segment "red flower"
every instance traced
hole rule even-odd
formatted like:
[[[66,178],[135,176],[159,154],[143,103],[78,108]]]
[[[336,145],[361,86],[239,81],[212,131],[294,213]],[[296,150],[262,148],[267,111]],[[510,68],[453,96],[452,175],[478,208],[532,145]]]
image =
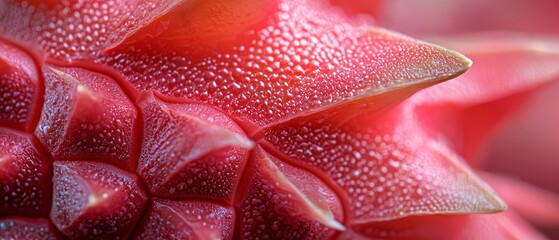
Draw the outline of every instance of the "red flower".
[[[527,41],[488,43],[443,42],[470,55],[476,64],[471,71],[454,80],[443,82],[466,72],[473,62],[459,53],[374,26],[370,17],[354,17],[349,4],[341,10],[321,1],[301,0],[183,1],[7,1],[0,3],[0,168],[0,237],[23,238],[253,239],[452,238],[540,238],[512,212],[482,215],[503,211],[507,206],[466,164],[472,162],[488,133],[512,112],[515,106],[531,93],[558,78],[556,44],[544,41],[538,51],[526,47]],[[538,75],[522,69],[538,68]],[[538,197],[533,202],[554,203]]]

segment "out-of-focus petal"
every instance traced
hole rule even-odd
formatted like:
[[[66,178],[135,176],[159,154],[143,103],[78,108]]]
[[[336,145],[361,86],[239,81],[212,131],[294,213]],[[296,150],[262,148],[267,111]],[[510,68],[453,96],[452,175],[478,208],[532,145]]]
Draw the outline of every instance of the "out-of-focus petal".
[[[547,239],[534,229],[515,213],[511,209],[502,213],[486,215],[481,215],[477,214],[445,216],[440,215],[422,216],[417,216],[385,222],[374,222],[354,227],[357,231],[366,236],[387,239],[445,239],[462,240],[477,239],[510,240],[515,239],[532,240]]]
[[[383,15],[381,15],[385,5],[386,5],[385,0],[354,0],[350,1],[344,0],[329,0],[333,5],[342,8],[346,13],[350,15],[363,14],[369,15],[375,18],[375,19]]]
[[[514,31],[548,33],[559,33],[559,2],[554,0],[455,0],[451,1],[445,0],[403,0],[401,1],[386,1],[378,21],[380,25],[415,36],[419,36],[443,34],[451,34],[482,31]]]
[[[530,221],[538,225],[549,226],[555,226],[559,227],[559,196],[553,193],[514,179],[487,173],[483,173],[482,178],[499,193],[511,208]]]
[[[407,108],[412,109],[418,116],[424,127],[429,129],[431,136],[442,141],[446,141],[470,163],[477,159],[481,149],[494,131],[526,102],[530,95],[559,79],[559,45],[556,39],[537,38],[533,39],[516,35],[486,34],[442,40],[440,42],[463,51],[476,63],[469,72],[453,80],[422,91],[406,101]]]
[[[559,184],[557,184],[557,174],[559,171],[559,111],[555,110],[559,101],[559,81],[549,88],[547,88],[535,95],[521,112],[497,134],[496,138],[491,142],[483,158],[480,162],[480,167],[486,171],[513,175],[525,181],[556,193],[559,193]]]

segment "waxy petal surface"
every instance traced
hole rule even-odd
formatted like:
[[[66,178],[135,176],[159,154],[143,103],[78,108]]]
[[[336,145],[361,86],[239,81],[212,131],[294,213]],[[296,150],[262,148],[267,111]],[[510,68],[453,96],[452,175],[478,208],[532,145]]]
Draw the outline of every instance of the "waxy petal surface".
[[[46,87],[44,105],[40,120],[35,133],[52,155],[55,160],[98,160],[130,170],[135,168],[136,163],[134,157],[136,138],[135,126],[137,117],[137,110],[116,82],[109,77],[103,74],[79,68],[58,68],[47,66],[44,70]]]
[[[36,117],[40,102],[41,88],[39,81],[39,76],[34,61],[29,55],[10,43],[0,40],[0,124],[4,126],[10,126],[19,129],[29,131],[33,129],[36,122]]]
[[[254,160],[246,188],[246,192],[241,202],[238,223],[240,232],[238,237],[245,239],[252,239],[258,236],[266,236],[273,239],[324,239],[332,236],[335,230],[346,230],[340,223],[342,216],[342,207],[340,201],[333,191],[318,178],[311,173],[279,161],[261,149],[257,149],[253,159]]]
[[[80,161],[56,161],[54,165],[53,188],[53,203],[50,215],[52,222],[67,236],[71,238],[125,238],[130,234],[144,209],[148,196],[142,189],[141,184],[137,176],[107,164],[94,162]]]
[[[473,63],[459,53],[400,35],[372,25],[370,19],[354,18],[322,1],[300,0],[221,0],[147,1],[143,0],[59,1],[7,1],[0,2],[0,37],[21,43],[43,68],[45,90],[43,110],[35,133],[54,160],[54,190],[50,221],[69,238],[149,238],[166,237],[210,239],[217,238],[247,238],[310,239],[383,237],[376,230],[397,232],[396,237],[408,237],[410,231],[430,239],[438,232],[449,238],[477,237],[468,227],[499,226],[487,217],[424,217],[441,226],[448,224],[449,229],[423,225],[417,215],[497,212],[504,209],[504,204],[463,162],[457,151],[452,124],[440,124],[437,113],[450,115],[449,121],[468,122],[467,114],[491,111],[493,106],[476,108],[479,103],[499,101],[499,106],[509,102],[497,100],[510,95],[510,89],[532,88],[516,81],[500,90],[501,84],[483,81],[478,84],[493,89],[479,95],[456,94],[469,111],[461,112],[452,106],[452,91],[443,92],[436,102],[447,102],[444,108],[432,107],[428,100],[403,100],[422,89],[460,75]],[[499,239],[501,228],[493,227],[494,231],[480,232]],[[520,65],[542,59],[528,57]],[[478,91],[479,86],[466,87],[466,91]],[[439,124],[443,129],[430,128]]]
[[[218,16],[232,14],[226,10],[210,4],[192,10],[188,4],[180,5],[151,23],[147,28],[152,35],[147,36],[138,33],[107,51],[105,62],[120,71],[138,89],[156,90],[165,95],[192,99],[212,104],[226,111],[256,128],[353,99],[371,95],[420,82],[436,83],[463,73],[472,63],[458,53],[400,35],[350,18],[321,2],[303,0],[297,1],[269,1],[263,8],[267,11],[264,16],[256,15],[242,21],[251,22],[256,17],[258,24],[232,28],[240,31],[226,35],[225,39],[215,44],[188,40],[194,37],[182,31],[189,28],[212,32],[216,26],[210,25],[190,26],[200,20],[194,17],[201,12],[214,10]]]
[[[46,157],[34,146],[31,135],[26,134],[6,128],[0,127],[0,216],[16,214],[34,215],[32,214],[47,215],[50,204],[48,199],[51,193],[52,186],[50,182],[51,172],[51,167]]]
[[[515,114],[516,118],[512,119],[497,133],[495,137],[487,147],[483,158],[479,163],[479,167],[485,171],[500,173],[510,176],[514,176],[526,182],[534,185],[554,192],[559,194],[559,185],[556,184],[557,176],[556,172],[559,172],[559,161],[557,161],[559,154],[559,141],[555,141],[559,133],[559,111],[553,111],[559,99],[559,80],[553,83],[553,85],[537,92],[527,103],[519,113]]]
[[[545,42],[535,45],[513,43],[501,45],[502,49],[492,48],[491,52],[477,52],[470,46],[474,59],[482,63],[470,73],[451,82],[441,84],[420,92],[394,109],[378,113],[379,117],[372,115],[363,119],[345,120],[341,118],[331,118],[327,111],[273,127],[264,134],[266,140],[289,156],[319,168],[333,178],[348,194],[357,222],[368,218],[361,216],[365,212],[373,218],[391,218],[424,212],[482,212],[502,209],[503,205],[462,162],[461,153],[469,158],[478,148],[481,140],[507,116],[529,92],[556,79],[558,71],[556,67],[559,63],[554,50]],[[462,196],[444,197],[445,201],[440,201],[441,192],[431,195],[425,191],[424,185],[436,184],[435,191],[461,192]],[[377,205],[386,207],[390,212],[383,212],[383,207],[375,207],[372,211],[365,206],[370,206],[373,195]],[[444,178],[448,185],[442,184],[437,176],[445,175],[440,169],[447,171],[448,177]],[[524,72],[506,70],[535,69]],[[424,175],[437,172],[429,177]],[[451,203],[450,199],[460,200]],[[534,67],[524,69],[526,65]]]
[[[166,12],[179,1],[147,0],[137,0],[125,1],[117,0],[87,1],[71,0],[67,1],[57,0],[40,1],[36,0],[21,1],[13,0],[7,0],[0,3],[0,34],[16,41],[22,41],[35,48],[40,47],[49,56],[60,60],[69,61],[77,59],[89,59],[100,54],[105,48],[120,41],[130,32],[148,23],[158,16]]]
[[[349,213],[350,224],[391,219],[420,214],[449,213],[492,212],[503,210],[504,204],[473,173],[452,150],[428,137],[419,127],[396,108],[379,115],[342,122],[319,115],[305,117],[268,129],[264,135],[265,143],[283,152],[293,160],[319,170],[342,188],[340,195],[344,196],[350,206]]]
[[[202,240],[209,239],[232,239],[233,235],[235,217],[233,208],[220,206],[209,202],[201,201],[168,200],[155,198],[148,211],[144,221],[137,231],[134,239],[198,239]]]
[[[248,157],[248,150],[253,147],[253,143],[247,138],[239,127],[226,116],[212,107],[197,103],[172,104],[163,102],[157,99],[152,95],[148,95],[141,101],[140,106],[144,120],[144,140],[138,168],[138,174],[143,177],[151,192],[159,196],[173,197],[198,196],[223,199],[228,201],[232,199],[234,191],[240,178]]]
[[[0,239],[32,239],[53,240],[57,240],[62,238],[55,228],[49,221],[48,219],[40,218],[32,218],[12,217],[0,219]]]

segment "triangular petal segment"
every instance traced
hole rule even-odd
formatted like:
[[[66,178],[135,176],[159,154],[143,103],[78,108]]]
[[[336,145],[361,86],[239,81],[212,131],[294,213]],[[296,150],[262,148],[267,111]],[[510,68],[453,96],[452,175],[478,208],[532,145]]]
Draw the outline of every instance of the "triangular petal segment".
[[[226,207],[205,201],[185,200],[170,200],[154,198],[152,203],[146,214],[144,220],[139,226],[133,239],[197,239],[201,240],[212,239],[232,239],[233,235],[235,214],[233,207]]]
[[[105,48],[120,41],[129,33],[147,24],[160,15],[164,14],[180,2],[179,0],[172,0],[168,1],[162,0],[133,0],[129,1],[111,0],[92,1],[70,0],[66,1],[58,0],[41,1],[35,0],[27,1],[7,0],[2,2],[0,9],[0,31],[6,37],[29,44],[32,48],[40,47],[50,56],[61,60],[70,61],[77,59],[91,58],[98,55]]]
[[[31,239],[54,240],[63,239],[56,229],[48,219],[42,218],[35,218],[13,217],[6,218],[0,219],[0,239]]]
[[[246,187],[246,192],[241,202],[239,218],[239,237],[243,238],[265,234],[270,238],[279,239],[322,239],[332,235],[337,230],[346,230],[340,222],[343,214],[340,200],[328,186],[311,173],[284,163],[259,148],[254,155],[250,178]]]
[[[378,114],[341,123],[335,119],[323,119],[318,115],[295,119],[289,122],[265,130],[263,144],[268,144],[300,163],[323,172],[333,180],[342,190],[341,194],[348,199],[350,207],[349,214],[350,224],[391,219],[414,215],[441,213],[499,212],[505,208],[504,203],[463,163],[461,158],[442,142],[437,142],[426,135],[413,119],[412,120],[398,108]]]
[[[53,197],[53,203],[50,215],[52,222],[67,236],[71,238],[80,238],[94,236],[98,238],[125,238],[130,234],[143,211],[148,197],[144,191],[137,176],[104,163],[81,161],[55,161],[54,166],[54,173],[53,182],[54,186]]]
[[[146,94],[139,103],[143,118],[144,138],[142,150],[137,171],[143,178],[152,193],[158,196],[173,197],[200,196],[223,199],[228,201],[232,200],[233,195],[249,155],[249,151],[254,145],[237,125],[223,113],[208,105],[197,103],[168,103],[160,100],[151,94]]]
[[[141,89],[157,90],[165,95],[202,101],[227,110],[231,115],[257,126],[262,126],[356,98],[360,98],[423,82],[423,87],[457,76],[468,69],[471,62],[463,56],[455,52],[409,38],[350,18],[321,1],[298,0],[294,1],[267,1],[264,7],[261,1],[254,0],[252,7],[261,6],[266,10],[264,15],[249,15],[258,19],[257,23],[241,18],[249,25],[241,27],[233,20],[235,31],[216,43],[212,41],[194,41],[200,38],[205,39],[204,31],[213,32],[212,25],[205,25],[207,19],[194,16],[213,11],[211,17],[231,14],[227,9],[215,7],[212,3],[187,5],[176,8],[147,26],[155,34],[134,36],[107,51],[105,62],[118,70],[135,86]],[[192,23],[200,36],[181,31],[191,28]],[[213,1],[224,4],[230,1]]]
[[[0,129],[0,216],[15,214],[22,215],[47,215],[50,202],[50,193],[52,186],[50,182],[51,172],[51,168],[47,159],[33,144],[31,135],[1,127]]]
[[[11,44],[4,41],[0,40],[0,125],[7,126],[22,130],[29,131],[34,128],[33,124],[36,124],[36,116],[39,111],[39,102],[40,90],[39,75],[33,59],[27,54]]]
[[[43,109],[39,123],[35,133],[56,160],[76,160],[74,159],[101,161],[131,170],[135,168],[136,163],[134,158],[136,145],[136,133],[135,129],[137,118],[137,110],[116,82],[111,78],[103,74],[79,68],[57,68],[49,66],[44,68],[45,84],[45,99]]]

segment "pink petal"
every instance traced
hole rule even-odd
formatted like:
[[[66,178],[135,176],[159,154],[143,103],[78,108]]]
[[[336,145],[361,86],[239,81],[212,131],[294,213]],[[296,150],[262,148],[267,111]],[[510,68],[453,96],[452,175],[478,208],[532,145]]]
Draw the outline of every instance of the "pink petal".
[[[328,118],[328,114],[317,114],[292,120],[265,130],[262,144],[274,149],[291,161],[305,166],[327,176],[333,184],[341,188],[338,193],[349,204],[348,215],[349,223],[360,223],[398,218],[417,214],[491,212],[504,210],[504,203],[463,163],[461,158],[444,143],[431,138],[419,125],[412,114],[397,108],[389,111],[386,110],[376,115],[341,121],[337,118]]]
[[[62,236],[58,232],[54,226],[50,223],[48,219],[38,218],[8,217],[10,218],[6,218],[0,219],[0,239],[32,239],[53,240],[62,239]]]
[[[526,107],[519,112],[518,116],[505,126],[490,144],[484,157],[480,162],[480,168],[488,171],[513,175],[525,181],[540,187],[554,192],[559,194],[559,186],[557,183],[557,172],[559,172],[559,141],[556,140],[559,135],[559,111],[553,111],[559,101],[559,80],[554,85],[539,92],[528,102]]]
[[[330,188],[312,173],[285,163],[259,148],[254,155],[247,181],[243,186],[246,192],[240,201],[238,225],[239,229],[239,237],[244,238],[261,235],[273,239],[324,239],[332,236],[336,230],[346,230],[340,222],[343,217],[342,207],[340,201],[336,195]]]
[[[0,124],[18,129],[29,131],[33,128],[37,121],[40,104],[40,98],[41,88],[39,80],[39,75],[33,60],[29,55],[15,46],[7,42],[0,40],[0,101],[3,107],[0,107]]]
[[[135,155],[137,142],[136,138],[137,110],[118,84],[109,76],[96,72],[79,68],[57,68],[47,65],[43,70],[45,82],[45,98],[40,120],[35,133],[56,160],[100,160],[129,170],[136,168]]]
[[[123,1],[113,0],[91,1],[79,1],[75,0],[65,1],[57,0],[39,1],[35,0],[27,1],[5,0],[0,8],[0,31],[6,37],[19,42],[26,42],[32,50],[38,46],[49,55],[57,59],[69,61],[76,59],[90,58],[97,55],[105,48],[120,41],[130,32],[148,23],[158,16],[164,13],[179,2],[178,0],[169,1],[155,0],[139,0]]]
[[[51,171],[51,166],[44,153],[37,147],[38,145],[30,134],[24,133],[6,128],[0,126],[0,216],[19,214],[24,215],[47,216],[50,204],[50,193],[52,186],[49,179],[52,175]]]
[[[510,240],[515,239],[536,240],[546,238],[539,233],[510,210],[505,212],[496,214],[485,215],[471,214],[467,215],[443,216],[418,216],[406,218],[385,222],[376,222],[354,227],[361,233],[366,236],[387,239],[454,239],[458,240],[479,239]]]
[[[459,54],[439,47],[405,37],[350,18],[319,2],[302,0],[294,1],[277,0],[264,3],[257,1],[252,5],[246,2],[230,9],[227,1],[219,1],[198,5],[177,5],[174,9],[133,34],[118,45],[107,50],[106,62],[117,69],[136,87],[146,90],[156,90],[165,95],[202,101],[226,110],[232,115],[244,122],[244,129],[257,130],[262,126],[312,112],[354,99],[370,97],[397,88],[407,87],[416,83],[422,83],[424,87],[453,77],[462,73],[470,66],[471,62]],[[212,24],[237,15],[237,12],[250,14],[239,17],[242,24],[232,20],[232,27]],[[210,9],[219,12],[215,16],[206,14]],[[258,8],[261,14],[254,14],[254,8]]]
[[[148,187],[152,193],[158,196],[173,197],[192,197],[219,198],[230,202],[249,156],[249,151],[254,145],[234,122],[221,112],[210,106],[198,103],[168,103],[160,100],[150,94],[144,97],[139,103],[143,118],[143,145],[138,166],[138,173],[145,180]]]
[[[555,81],[559,81],[559,45],[551,39],[532,39],[515,35],[485,34],[457,39],[441,40],[445,44],[463,51],[471,57],[476,63],[468,73],[453,80],[422,91],[405,102],[410,111],[416,111],[419,120],[433,137],[447,142],[471,164],[477,159],[481,149],[498,126],[513,115],[532,94]]]
[[[232,239],[234,226],[234,210],[230,207],[225,207],[205,201],[181,200],[171,200],[154,198],[144,220],[139,226],[133,239],[198,239],[202,240],[207,239]]]
[[[125,238],[130,234],[141,215],[148,197],[142,188],[139,179],[134,175],[112,166],[102,163],[82,161],[55,161],[54,166],[54,175],[52,180],[54,185],[53,196],[53,204],[50,214],[50,218],[57,228],[70,238],[81,238],[95,236],[99,238]]]

